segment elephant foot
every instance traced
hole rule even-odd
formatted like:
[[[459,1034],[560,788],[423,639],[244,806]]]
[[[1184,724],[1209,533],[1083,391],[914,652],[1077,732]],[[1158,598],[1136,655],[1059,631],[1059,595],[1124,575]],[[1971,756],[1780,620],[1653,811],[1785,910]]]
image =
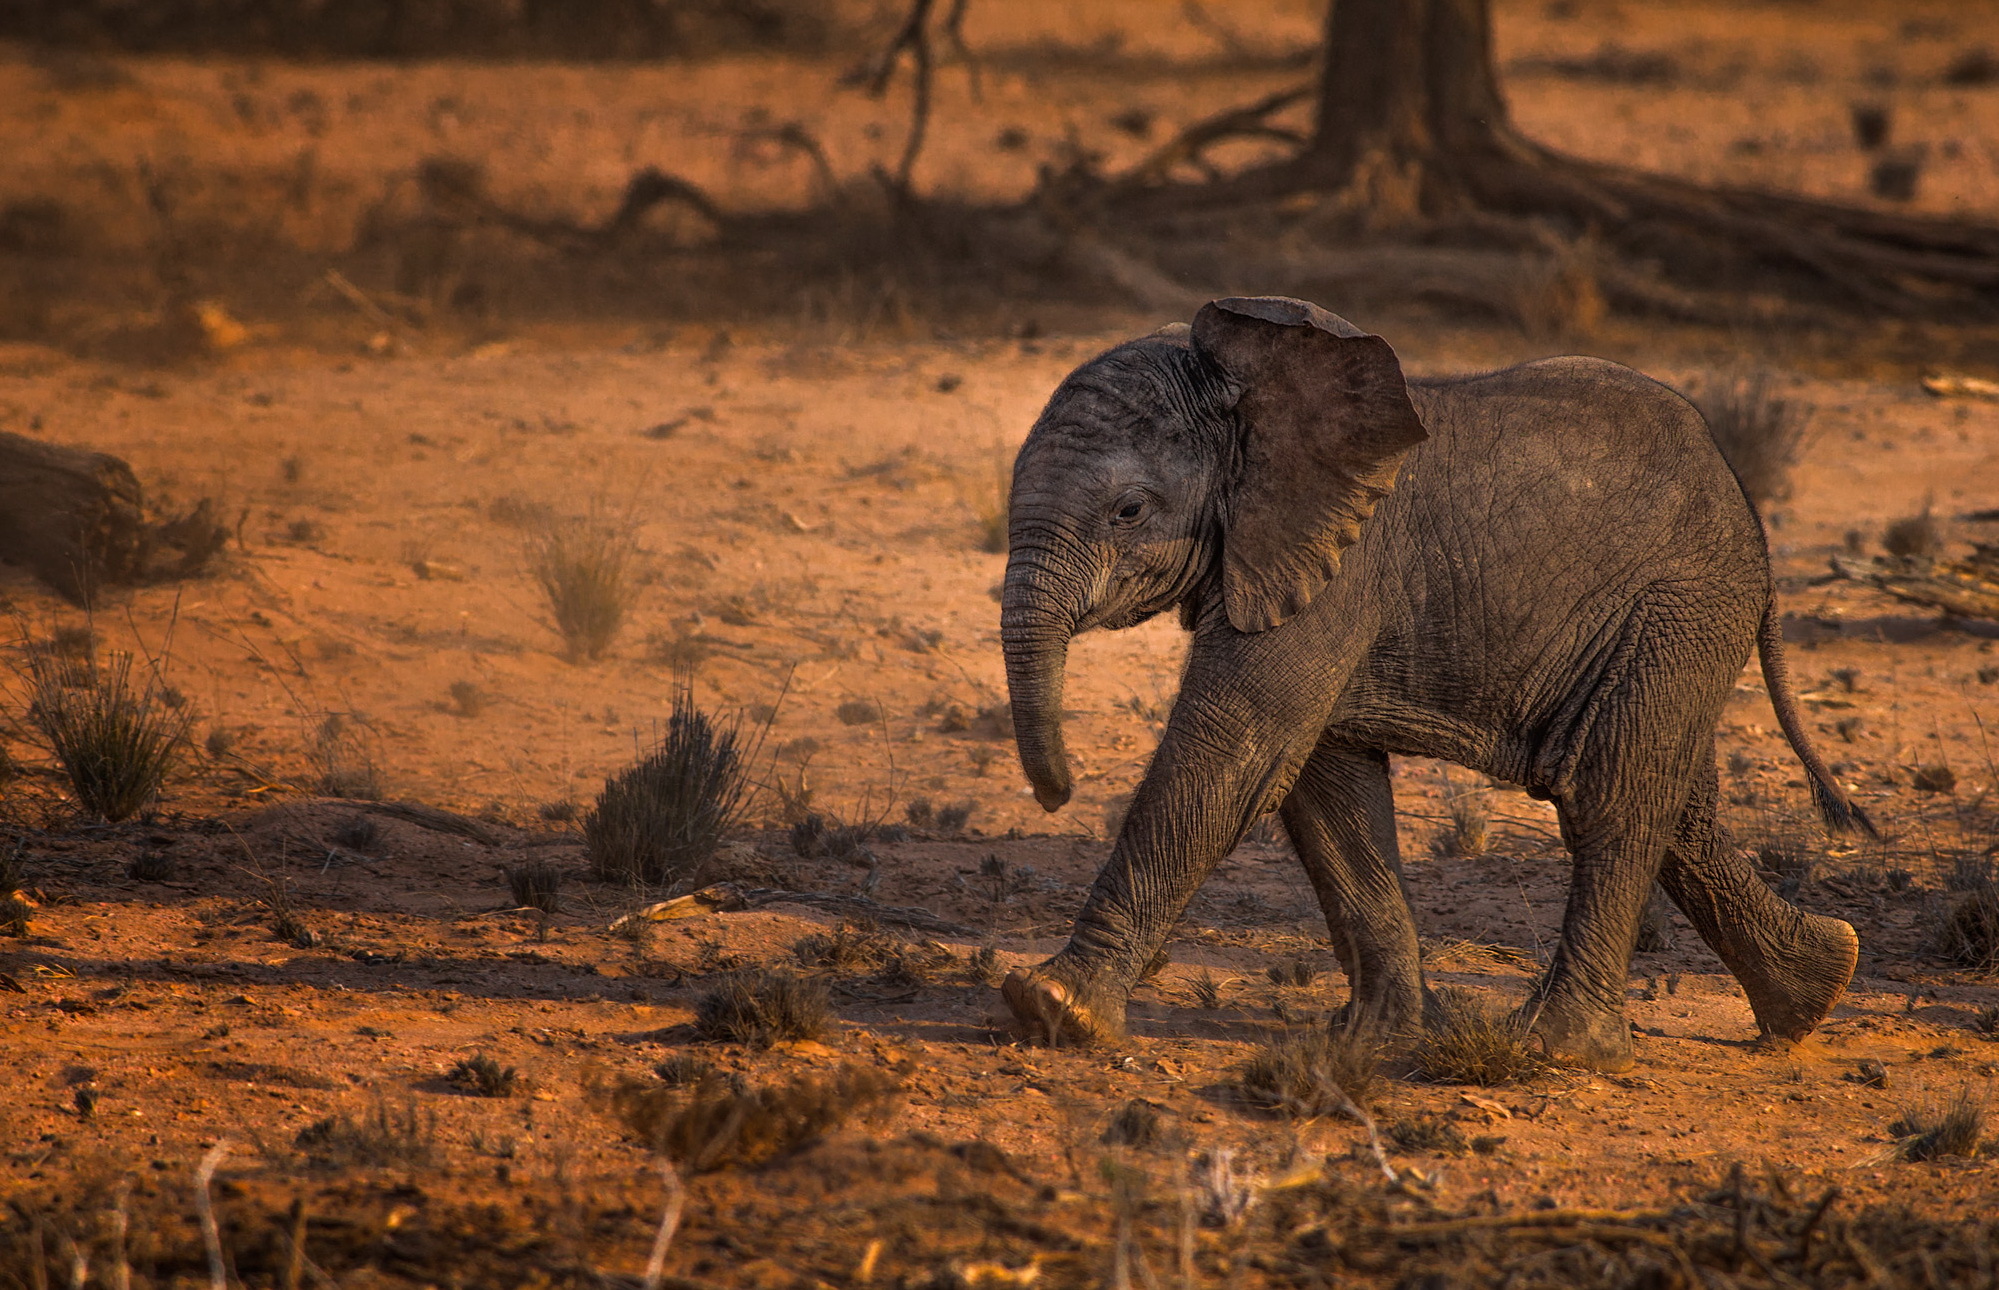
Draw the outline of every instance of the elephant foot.
[[[1110,1003],[1083,983],[1062,980],[1045,963],[1041,969],[1016,968],[1010,972],[999,987],[1008,1005],[1030,1040],[1058,1047],[1066,1043],[1083,1044],[1120,1039],[1126,1035],[1123,1003]]]
[[[1541,1047],[1543,1056],[1552,1064],[1610,1073],[1628,1070],[1636,1063],[1629,1022],[1619,1009],[1589,1008],[1573,1000],[1552,997],[1529,1002],[1514,1018]]]
[[[1805,1038],[1822,1022],[1843,995],[1857,965],[1859,941],[1854,928],[1840,919],[1799,913],[1800,925],[1794,934],[1786,939],[1781,950],[1758,955],[1753,968],[1736,971],[1763,1034],[1794,1043]]]

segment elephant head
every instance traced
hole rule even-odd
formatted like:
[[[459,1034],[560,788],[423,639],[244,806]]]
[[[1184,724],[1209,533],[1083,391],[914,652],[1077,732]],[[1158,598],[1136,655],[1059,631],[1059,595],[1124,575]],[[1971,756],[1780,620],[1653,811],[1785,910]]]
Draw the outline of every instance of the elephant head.
[[[1391,487],[1404,454],[1426,436],[1391,346],[1312,304],[1280,297],[1224,299],[1202,307],[1194,322],[1116,347],[1078,368],[1057,388],[1015,462],[1009,517],[1009,559],[1002,597],[1002,635],[1015,731],[1022,763],[1040,804],[1051,812],[1068,801],[1072,785],[1060,728],[1063,676],[1069,639],[1079,630],[1129,627],[1177,605],[1189,627],[1218,604],[1231,631],[1265,632],[1301,612],[1331,578],[1379,500]]]

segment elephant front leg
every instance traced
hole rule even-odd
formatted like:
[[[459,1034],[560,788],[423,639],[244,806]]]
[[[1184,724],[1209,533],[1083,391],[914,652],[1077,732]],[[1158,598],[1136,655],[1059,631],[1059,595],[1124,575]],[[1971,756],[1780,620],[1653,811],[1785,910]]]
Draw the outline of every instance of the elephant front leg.
[[[1281,793],[1303,755],[1289,756],[1278,741],[1248,737],[1228,741],[1178,738],[1171,730],[1135,796],[1111,855],[1092,888],[1067,947],[1038,967],[1014,969],[1001,985],[1004,999],[1031,1037],[1050,1043],[1100,1041],[1124,1036],[1127,999],[1203,882],[1240,840],[1267,801]],[[1274,750],[1260,757],[1248,751],[1260,743]]]
[[[1325,914],[1331,940],[1350,981],[1349,1023],[1382,1036],[1411,1032],[1420,1027],[1425,995],[1417,933],[1402,883],[1393,799],[1386,756],[1378,752],[1321,744],[1308,760],[1283,807],[1283,819]]]

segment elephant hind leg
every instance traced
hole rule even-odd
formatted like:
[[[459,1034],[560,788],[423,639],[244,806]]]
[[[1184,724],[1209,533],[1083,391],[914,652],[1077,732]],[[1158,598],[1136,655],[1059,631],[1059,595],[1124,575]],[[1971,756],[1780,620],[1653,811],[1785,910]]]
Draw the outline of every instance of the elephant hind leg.
[[[1781,898],[1757,877],[1717,819],[1718,782],[1711,757],[1698,778],[1680,822],[1660,879],[1668,894],[1741,984],[1763,1033],[1793,1042],[1804,1038],[1827,1016],[1844,993],[1857,964],[1858,938],[1852,926],[1842,920],[1806,913]]]
[[[1349,1022],[1372,1033],[1391,1034],[1417,1029],[1421,1024],[1425,997],[1416,929],[1402,884],[1392,789],[1385,755],[1321,742],[1310,757],[1282,807],[1284,821],[1325,915],[1335,951],[1350,981]]]

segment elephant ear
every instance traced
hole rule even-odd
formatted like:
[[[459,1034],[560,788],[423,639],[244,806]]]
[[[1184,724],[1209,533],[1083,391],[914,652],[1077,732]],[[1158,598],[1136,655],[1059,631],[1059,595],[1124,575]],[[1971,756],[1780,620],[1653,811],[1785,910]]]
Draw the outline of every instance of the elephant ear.
[[[1240,389],[1236,409],[1242,430],[1240,469],[1229,502],[1223,544],[1222,588],[1228,620],[1240,632],[1266,631],[1302,611],[1338,569],[1342,552],[1358,539],[1361,525],[1392,486],[1404,454],[1427,435],[1407,392],[1398,358],[1389,343],[1308,302],[1279,297],[1219,299],[1201,308],[1192,326],[1193,342]]]

